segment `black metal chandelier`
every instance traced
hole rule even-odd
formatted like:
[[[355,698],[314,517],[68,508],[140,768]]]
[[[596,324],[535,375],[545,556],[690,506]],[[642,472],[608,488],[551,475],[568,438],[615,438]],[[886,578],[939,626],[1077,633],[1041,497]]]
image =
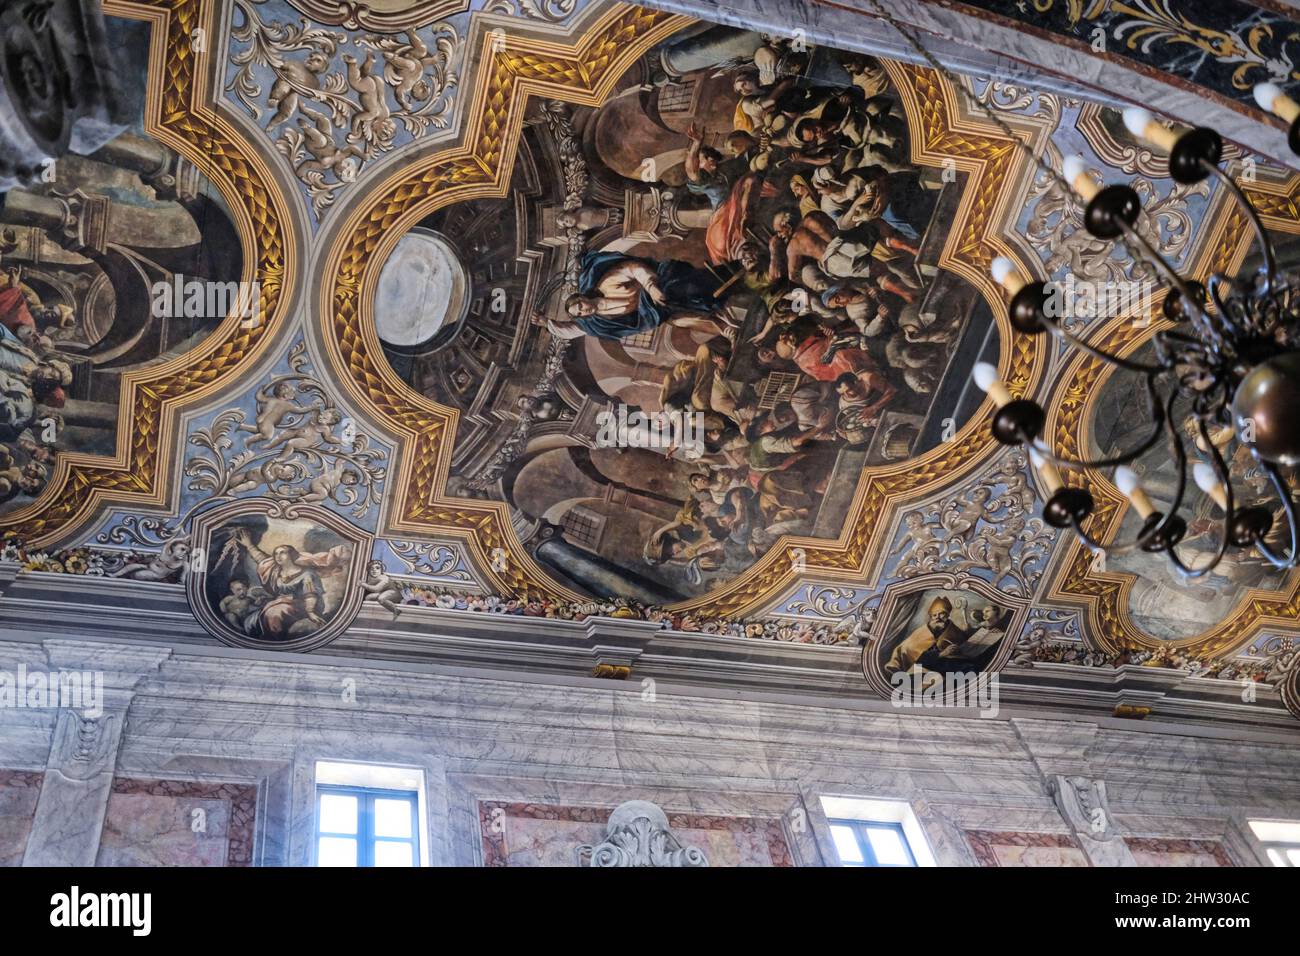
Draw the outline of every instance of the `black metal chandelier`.
[[[1004,445],[1024,445],[1046,492],[1042,518],[1057,528],[1071,528],[1095,553],[1118,554],[1138,549],[1164,554],[1183,577],[1199,577],[1212,571],[1230,550],[1254,549],[1278,569],[1300,564],[1296,504],[1286,468],[1300,464],[1300,276],[1278,270],[1275,250],[1256,210],[1235,181],[1220,167],[1223,140],[1209,128],[1170,129],[1143,108],[1124,110],[1124,123],[1134,135],[1168,156],[1169,176],[1182,185],[1214,177],[1229,191],[1254,229],[1263,262],[1256,273],[1234,277],[1212,274],[1204,284],[1183,278],[1135,226],[1142,207],[1137,193],[1126,184],[1098,185],[1085,170],[1081,157],[1068,158],[1058,176],[1085,202],[1084,225],[1098,240],[1120,240],[1170,285],[1161,311],[1170,324],[1151,335],[1152,361],[1117,356],[1071,334],[1047,306],[1054,284],[1025,278],[1007,258],[993,261],[993,277],[1009,292],[1009,320],[1015,331],[1029,335],[1051,334],[1105,363],[1143,378],[1151,432],[1134,448],[1099,460],[1069,460],[1055,456],[1040,434],[1047,419],[1043,407],[1028,398],[1013,398],[990,364],[976,365],[974,378],[996,403],[991,432]],[[1102,544],[1082,527],[1094,508],[1094,496],[1079,483],[1066,484],[1060,468],[1074,470],[1115,468],[1114,481],[1143,521],[1135,540]],[[1187,472],[1221,516],[1216,549],[1195,552],[1191,561],[1177,550],[1189,527],[1180,513],[1187,498]],[[1164,439],[1176,466],[1176,489],[1166,511],[1158,510],[1130,465]],[[1242,448],[1263,474],[1277,505],[1242,505],[1229,464]],[[1290,123],[1289,145],[1300,154],[1300,105],[1270,83],[1254,88],[1259,105]],[[1273,531],[1279,517],[1287,527]]]

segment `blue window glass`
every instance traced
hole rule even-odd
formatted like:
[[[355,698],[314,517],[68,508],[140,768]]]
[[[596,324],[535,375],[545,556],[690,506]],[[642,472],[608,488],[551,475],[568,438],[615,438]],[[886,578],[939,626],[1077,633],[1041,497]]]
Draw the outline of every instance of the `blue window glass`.
[[[419,865],[418,816],[417,794],[413,792],[326,785],[319,785],[317,791],[317,867],[414,867]]]
[[[831,836],[837,852],[841,866],[884,867],[916,867],[917,864],[901,824],[847,819],[831,819],[829,823]]]

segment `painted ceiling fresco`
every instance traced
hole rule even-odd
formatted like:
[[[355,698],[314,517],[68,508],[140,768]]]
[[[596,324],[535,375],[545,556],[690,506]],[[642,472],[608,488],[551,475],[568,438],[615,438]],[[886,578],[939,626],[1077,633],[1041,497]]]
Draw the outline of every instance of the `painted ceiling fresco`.
[[[244,647],[310,649],[333,639],[368,602],[400,622],[406,605],[555,617],[642,616],[680,630],[828,645],[869,643],[873,687],[909,662],[909,637],[937,607],[966,640],[960,660],[983,669],[1045,661],[1091,667],[1141,663],[1273,683],[1292,673],[1297,578],[1237,561],[1196,587],[1179,582],[1151,557],[1105,564],[1042,522],[1024,459],[991,439],[985,395],[969,383],[975,362],[993,362],[1014,393],[1036,396],[1050,412],[1046,432],[1061,452],[1122,446],[1136,422],[1137,396],[1088,358],[1012,332],[988,263],[1005,254],[1034,276],[1141,282],[1150,277],[1082,229],[1082,209],[1032,162],[1080,152],[1100,178],[1133,180],[1145,201],[1141,230],[1190,275],[1239,266],[1248,252],[1245,224],[1215,187],[1175,185],[1107,107],[981,76],[944,77],[930,68],[613,2],[374,4],[358,11],[323,0],[107,0],[114,40],[147,67],[135,127],[93,156],[61,160],[52,182],[9,194],[0,216],[1,527],[26,571],[91,574],[176,584],[213,635]],[[1230,149],[1229,159],[1272,230],[1295,233],[1298,175]],[[1072,331],[1135,352],[1158,324],[1159,296],[1133,311],[1072,320]],[[660,440],[629,414],[679,413],[702,427],[686,440]],[[1099,475],[1095,528],[1110,534],[1128,520],[1123,497]],[[1155,457],[1141,464],[1157,498],[1165,464]],[[188,309],[190,283],[209,297]],[[239,290],[214,306],[211,289]]]

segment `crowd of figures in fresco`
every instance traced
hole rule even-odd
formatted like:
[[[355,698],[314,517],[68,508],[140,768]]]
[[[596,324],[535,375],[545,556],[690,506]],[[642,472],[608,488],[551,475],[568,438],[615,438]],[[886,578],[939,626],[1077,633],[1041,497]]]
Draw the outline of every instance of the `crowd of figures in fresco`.
[[[118,76],[124,106],[134,104],[121,118],[75,140],[73,150],[43,165],[40,176],[0,195],[0,513],[16,512],[42,495],[56,475],[60,454],[115,455],[125,382],[144,377],[199,345],[226,316],[227,308],[210,308],[207,288],[236,289],[243,270],[243,249],[235,223],[221,196],[192,162],[146,132],[144,75]],[[129,63],[148,58],[150,26],[143,22],[109,17],[107,42]],[[157,420],[140,425],[145,433],[157,431]],[[159,285],[186,297],[158,295]]]
[[[836,535],[863,466],[906,459],[938,442],[938,422],[957,409],[939,411],[942,385],[976,306],[968,287],[935,267],[948,223],[937,212],[944,180],[940,170],[913,165],[900,95],[876,58],[716,28],[708,37],[671,42],[658,54],[662,65],[687,71],[663,78],[647,111],[683,145],[674,153],[646,134],[639,178],[651,184],[660,205],[672,205],[669,233],[647,243],[627,225],[611,231],[605,211],[568,201],[557,225],[606,241],[578,248],[564,292],[537,315],[555,339],[579,344],[590,365],[637,365],[645,387],[633,391],[609,386],[592,370],[605,395],[648,412],[693,417],[703,435],[702,448],[668,447],[641,463],[678,502],[675,512],[639,528],[636,570],[682,593],[696,593],[747,568],[783,535]],[[669,101],[684,85],[696,91],[690,115],[669,118]],[[601,149],[603,131],[599,115],[584,137]],[[972,356],[986,345],[982,328],[970,337]],[[629,548],[610,545],[604,555],[626,561]],[[823,508],[835,484],[845,485],[832,509]],[[949,387],[941,400],[955,407],[962,394]]]
[[[4,262],[4,252],[13,248],[12,230],[7,239],[0,236],[0,502],[22,497],[35,498],[44,489],[64,425],[61,410],[66,402],[65,387],[72,383],[72,371],[67,357],[57,349],[57,340],[76,323],[74,311],[65,304],[46,305],[36,291],[23,281],[23,267]]]

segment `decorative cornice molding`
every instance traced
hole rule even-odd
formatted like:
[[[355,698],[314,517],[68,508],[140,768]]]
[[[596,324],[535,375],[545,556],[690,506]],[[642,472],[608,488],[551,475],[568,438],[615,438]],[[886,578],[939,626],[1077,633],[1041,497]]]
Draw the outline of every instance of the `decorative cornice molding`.
[[[321,673],[399,672],[431,679],[444,673],[493,680],[626,689],[631,694],[722,696],[812,705],[836,711],[914,718],[971,716],[958,708],[898,707],[873,693],[861,676],[859,647],[823,647],[669,630],[645,621],[595,617],[579,622],[406,607],[398,622],[376,605],[365,606],[353,625],[326,648],[308,655],[224,647],[204,633],[190,617],[181,586],[88,578],[79,605],[68,605],[58,575],[23,574],[0,601],[0,656],[9,642],[30,643],[53,631],[71,638],[68,661],[93,659],[98,647],[134,646],[147,667],[160,654],[160,673],[172,680],[175,656],[184,654],[188,667],[214,667],[214,677],[238,659],[241,675],[272,683],[284,668],[322,668]],[[1286,712],[1277,688],[1256,684],[1247,702],[1242,681],[1195,678],[1178,669],[1135,666],[1097,667],[1040,663],[1028,667],[1010,665],[997,675],[1001,721],[1032,716],[1080,718],[1162,734],[1181,726],[1212,735],[1294,734],[1295,720]],[[592,679],[593,667],[601,662],[634,666],[627,680]],[[1115,719],[1116,706],[1140,700],[1153,710],[1145,721]]]

